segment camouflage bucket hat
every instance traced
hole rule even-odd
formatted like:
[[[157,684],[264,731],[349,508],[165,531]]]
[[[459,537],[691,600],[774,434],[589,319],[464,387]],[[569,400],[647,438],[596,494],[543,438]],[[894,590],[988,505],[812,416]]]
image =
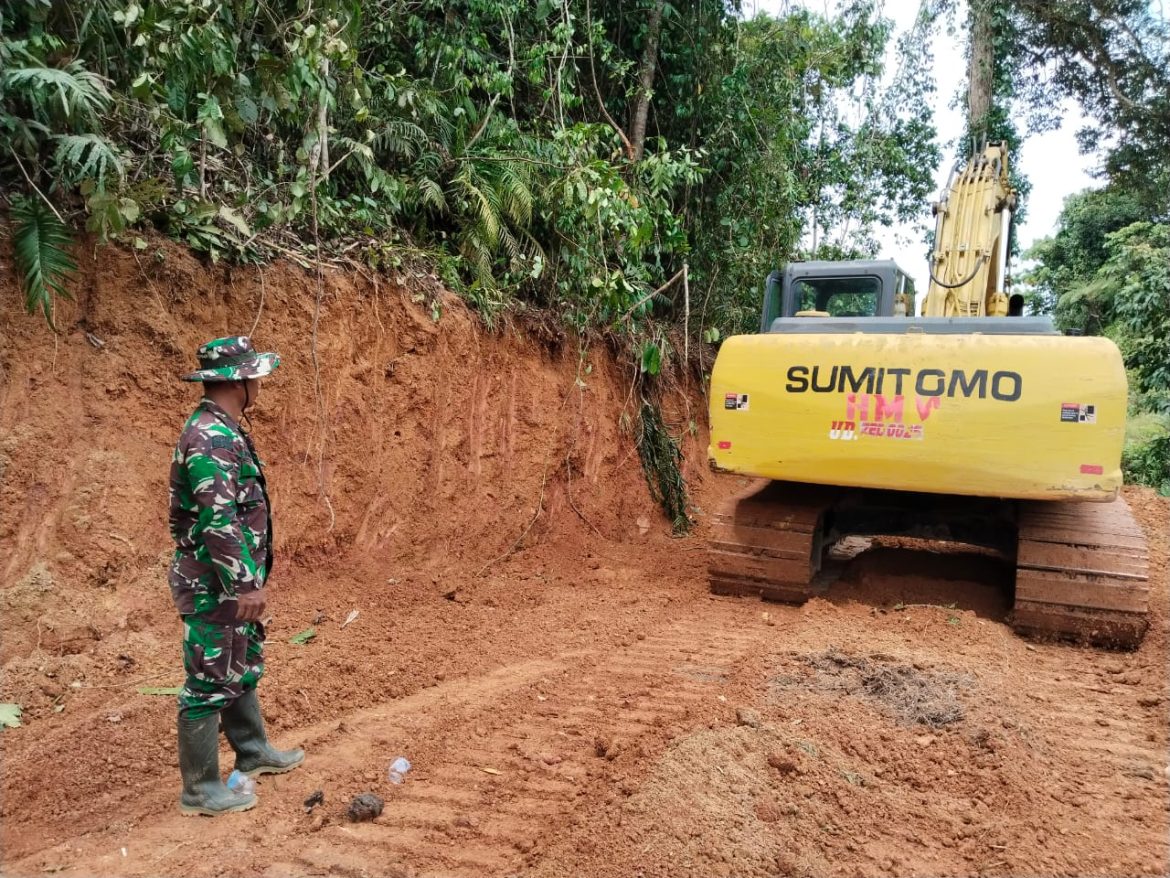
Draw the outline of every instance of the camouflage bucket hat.
[[[277,353],[259,353],[254,350],[250,338],[238,336],[215,339],[201,346],[197,352],[200,367],[198,371],[181,376],[183,381],[197,382],[202,381],[228,381],[260,378],[268,375],[281,363]]]

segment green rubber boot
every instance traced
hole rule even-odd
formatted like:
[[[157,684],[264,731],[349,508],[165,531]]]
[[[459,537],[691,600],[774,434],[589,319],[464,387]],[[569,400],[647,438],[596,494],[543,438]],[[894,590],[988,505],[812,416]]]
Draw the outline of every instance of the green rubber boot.
[[[304,751],[300,748],[284,751],[276,749],[268,743],[256,690],[252,689],[245,692],[221,712],[225,734],[236,755],[235,769],[250,776],[284,773],[300,765],[304,759]]]
[[[191,720],[180,715],[178,722],[178,754],[183,786],[179,807],[183,815],[205,815],[212,816],[251,809],[257,802],[255,794],[242,795],[231,790],[220,779],[218,759],[218,716],[214,714],[203,719]]]

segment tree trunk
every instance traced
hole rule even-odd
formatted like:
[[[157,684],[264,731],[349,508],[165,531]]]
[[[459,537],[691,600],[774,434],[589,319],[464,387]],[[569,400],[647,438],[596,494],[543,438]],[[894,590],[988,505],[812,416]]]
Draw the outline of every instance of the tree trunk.
[[[993,11],[997,0],[972,0],[970,8],[971,24],[971,47],[968,74],[968,124],[971,135],[979,142],[986,138],[988,130],[988,116],[991,106],[993,86],[994,38]]]
[[[647,121],[652,88],[657,65],[657,55],[665,4],[665,0],[655,0],[650,16],[638,77],[638,88],[633,109],[631,127],[631,139],[634,161],[640,160],[643,155]]]

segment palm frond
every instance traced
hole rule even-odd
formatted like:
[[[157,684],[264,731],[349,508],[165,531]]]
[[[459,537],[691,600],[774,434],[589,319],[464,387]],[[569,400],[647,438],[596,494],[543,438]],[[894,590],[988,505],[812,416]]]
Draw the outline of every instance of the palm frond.
[[[501,192],[501,199],[509,217],[514,223],[525,226],[531,222],[533,196],[526,177],[518,163],[503,163],[500,167],[497,184]]]
[[[479,230],[484,247],[489,251],[494,251],[499,242],[500,218],[498,207],[498,197],[490,187],[482,187],[474,181],[468,169],[464,168],[463,172],[456,176],[455,181],[462,189],[464,194],[468,199],[475,217],[474,224]]]
[[[514,263],[519,260],[521,253],[520,248],[520,244],[507,225],[501,225],[500,229],[499,242],[503,249],[508,255],[509,259]]]
[[[64,284],[77,268],[68,251],[73,242],[69,230],[49,208],[39,201],[19,197],[12,200],[10,218],[13,225],[13,245],[16,268],[22,279],[26,310],[31,313],[40,308],[51,325],[53,293],[66,298],[71,298]]]
[[[533,259],[538,259],[547,262],[548,258],[544,248],[534,235],[527,229],[522,228],[518,230],[522,254]]]
[[[467,229],[462,236],[460,242],[460,252],[471,267],[478,285],[485,290],[490,290],[496,288],[496,282],[492,269],[492,252],[495,246],[484,240],[482,226],[476,225]]]

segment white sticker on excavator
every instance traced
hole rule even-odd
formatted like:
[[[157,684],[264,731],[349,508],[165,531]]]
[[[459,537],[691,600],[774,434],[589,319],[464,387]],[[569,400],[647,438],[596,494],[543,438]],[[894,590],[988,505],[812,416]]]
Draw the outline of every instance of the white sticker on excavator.
[[[1060,418],[1061,422],[1076,423],[1087,423],[1092,424],[1096,422],[1096,408],[1094,404],[1062,403],[1061,406]]]

